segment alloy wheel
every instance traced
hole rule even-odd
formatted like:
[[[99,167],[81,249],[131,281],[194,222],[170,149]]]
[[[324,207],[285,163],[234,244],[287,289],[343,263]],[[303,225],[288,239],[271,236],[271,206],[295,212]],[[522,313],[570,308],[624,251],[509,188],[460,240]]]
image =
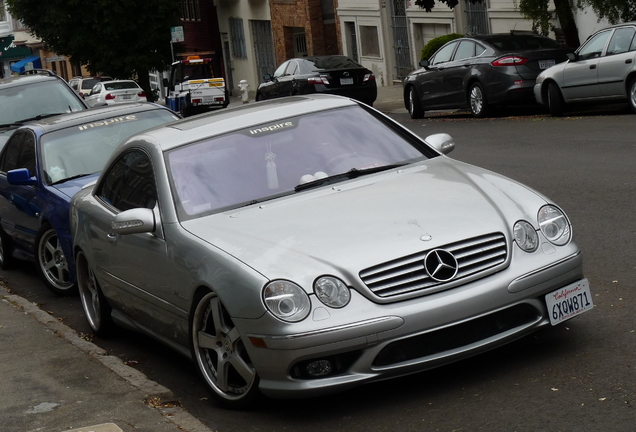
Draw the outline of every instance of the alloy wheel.
[[[200,371],[215,397],[223,404],[234,407],[244,406],[256,395],[258,378],[255,369],[252,365],[242,341],[240,333],[233,323],[227,311],[215,293],[209,292],[201,298],[197,304],[192,321],[192,331],[193,353]]]

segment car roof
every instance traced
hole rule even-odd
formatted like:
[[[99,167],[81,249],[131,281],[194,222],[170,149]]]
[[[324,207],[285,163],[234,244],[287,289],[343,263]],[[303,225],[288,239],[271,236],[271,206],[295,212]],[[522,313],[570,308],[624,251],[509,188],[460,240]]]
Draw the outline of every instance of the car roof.
[[[49,75],[41,74],[34,74],[30,75],[18,75],[0,79],[0,87],[15,87],[25,85],[27,85],[38,82],[52,81],[56,81],[60,80],[58,77]]]
[[[311,94],[279,98],[251,104],[244,105],[195,116],[160,126],[149,131],[140,133],[145,141],[146,138],[159,143],[163,152],[182,145],[234,131],[265,124],[272,123],[289,118],[326,110],[352,106],[359,106],[359,103],[349,98],[323,94]],[[132,138],[129,143],[136,140]]]
[[[36,121],[29,122],[25,127],[39,127],[46,133],[54,130],[81,125],[90,122],[105,118],[128,115],[128,114],[162,109],[171,112],[168,108],[158,104],[150,103],[127,103],[122,104],[99,107],[51,117]]]

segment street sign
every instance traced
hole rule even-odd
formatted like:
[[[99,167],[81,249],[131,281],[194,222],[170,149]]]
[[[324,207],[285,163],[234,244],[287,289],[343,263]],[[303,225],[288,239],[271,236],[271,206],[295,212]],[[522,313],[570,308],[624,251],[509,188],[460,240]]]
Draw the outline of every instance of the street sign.
[[[182,26],[179,26],[175,27],[171,27],[171,41],[172,43],[176,43],[183,42],[184,40],[184,35],[183,28]]]

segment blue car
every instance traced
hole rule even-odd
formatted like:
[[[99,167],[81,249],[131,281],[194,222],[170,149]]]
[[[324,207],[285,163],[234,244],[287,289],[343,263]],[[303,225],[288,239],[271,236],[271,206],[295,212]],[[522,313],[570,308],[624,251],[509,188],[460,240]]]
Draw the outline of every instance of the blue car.
[[[4,269],[10,268],[14,258],[33,261],[48,287],[57,295],[69,295],[76,292],[76,279],[69,222],[69,204],[71,197],[85,185],[95,180],[116,147],[128,137],[144,130],[176,120],[180,117],[165,107],[156,104],[138,103],[99,108],[55,116],[32,122],[15,130],[0,152],[0,266]]]

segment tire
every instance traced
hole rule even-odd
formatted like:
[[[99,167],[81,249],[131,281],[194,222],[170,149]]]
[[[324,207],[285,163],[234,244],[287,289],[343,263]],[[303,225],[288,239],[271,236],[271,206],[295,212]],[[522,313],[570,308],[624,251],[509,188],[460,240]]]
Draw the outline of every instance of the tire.
[[[409,112],[411,119],[420,119],[424,117],[425,112],[422,107],[420,99],[414,86],[410,86],[408,93],[408,98],[406,102],[406,107]]]
[[[83,309],[88,322],[91,328],[96,335],[104,337],[110,336],[114,333],[115,325],[112,319],[111,314],[112,310],[102,292],[93,270],[90,266],[84,253],[81,250],[77,255],[76,259],[77,279],[78,289]]]
[[[190,320],[190,331],[192,356],[203,379],[209,391],[219,404],[227,408],[242,409],[250,407],[259,395],[258,384],[259,379],[255,369],[252,365],[241,338],[228,313],[218,297],[214,292],[208,291],[197,297],[194,303]]]
[[[548,102],[548,106],[551,116],[555,117],[559,117],[563,115],[564,107],[564,102],[560,91],[557,84],[551,81],[548,85],[547,98]]]
[[[185,118],[191,115],[191,109],[186,106],[187,105],[182,104],[180,107],[180,115],[184,118]]]
[[[481,84],[475,81],[470,87],[468,93],[469,106],[471,113],[474,117],[482,118],[488,116],[489,108],[487,102],[485,93],[483,88]]]
[[[0,229],[0,269],[4,270],[8,270],[12,268],[15,262],[15,260],[12,255],[13,248],[10,241],[8,236],[1,227]]]
[[[57,295],[64,296],[73,295],[77,293],[77,285],[71,281],[67,258],[62,251],[58,236],[54,229],[49,224],[44,224],[41,228],[36,237],[35,249],[36,266],[39,273],[44,280],[48,288]]]
[[[628,88],[628,96],[630,108],[633,113],[636,113],[636,77],[633,77],[631,81]]]

